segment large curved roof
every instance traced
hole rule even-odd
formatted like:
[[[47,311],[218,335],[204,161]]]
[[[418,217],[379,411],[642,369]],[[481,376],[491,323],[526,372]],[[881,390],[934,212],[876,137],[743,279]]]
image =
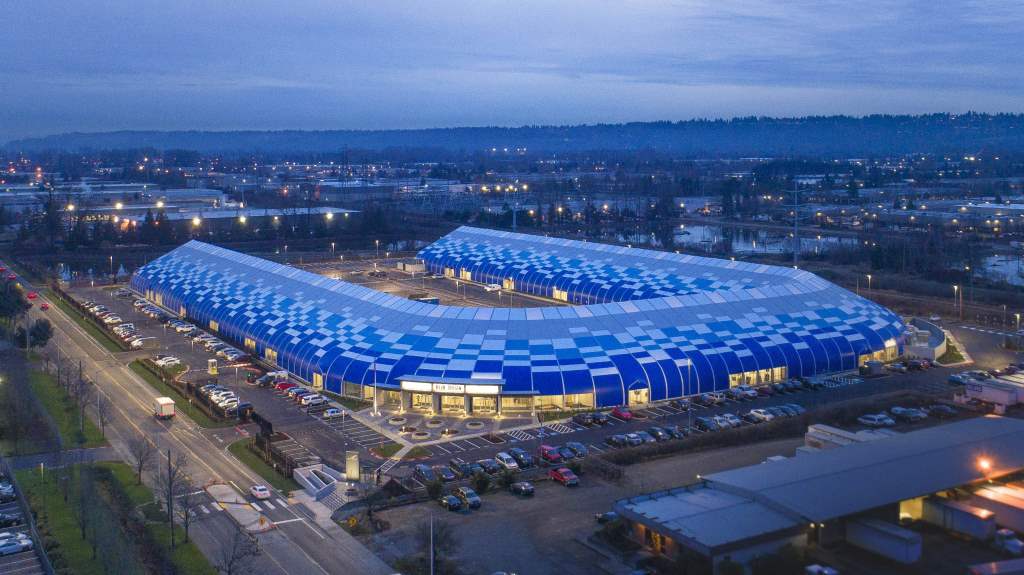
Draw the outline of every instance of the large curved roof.
[[[272,348],[280,365],[307,380],[320,373],[329,389],[337,390],[342,382],[396,384],[398,376],[415,375],[449,378],[505,379],[505,392],[560,395],[594,393],[600,406],[622,403],[627,388],[649,386],[652,400],[728,387],[729,373],[786,366],[792,376],[856,368],[858,355],[875,351],[902,340],[903,324],[892,312],[807,272],[785,268],[463,227],[422,251],[427,264],[435,269],[453,256],[482,267],[551,278],[552,285],[585,286],[573,291],[604,301],[584,305],[529,308],[474,308],[420,303],[196,241],[189,242],[139,269],[133,279],[134,288],[160,295],[165,307],[183,307],[197,322],[217,321],[220,333],[241,343],[249,337],[259,353]],[[654,277],[661,281],[654,296],[644,283]]]

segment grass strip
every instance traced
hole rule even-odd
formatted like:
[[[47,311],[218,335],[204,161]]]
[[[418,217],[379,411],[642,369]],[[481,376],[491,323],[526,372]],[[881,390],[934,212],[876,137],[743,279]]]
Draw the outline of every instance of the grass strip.
[[[89,541],[81,537],[77,518],[76,499],[70,496],[66,503],[55,479],[55,471],[46,471],[43,476],[36,468],[15,471],[15,476],[19,487],[27,498],[36,518],[43,543],[57,570],[61,564],[72,568],[74,575],[103,575],[107,572],[99,558],[94,557]]]
[[[237,458],[276,489],[287,493],[302,488],[296,481],[279,473],[248,447],[250,439],[241,439],[230,444],[227,449]]]
[[[170,397],[175,400],[176,413],[181,414],[183,413],[198,425],[205,428],[222,428],[234,425],[235,421],[218,421],[213,419],[199,408],[191,404],[187,400],[175,387],[162,381],[160,377],[154,373],[139,360],[134,360],[129,365],[130,369],[142,378],[162,396]]]
[[[947,348],[945,352],[937,361],[943,364],[955,364],[964,361],[964,357],[955,345],[947,343]]]
[[[49,414],[57,426],[64,445],[68,447],[76,447],[80,445],[85,448],[90,448],[105,445],[106,441],[97,427],[90,419],[86,418],[82,421],[79,410],[72,399],[57,383],[54,376],[42,371],[33,370],[29,374],[29,383],[40,403]]]

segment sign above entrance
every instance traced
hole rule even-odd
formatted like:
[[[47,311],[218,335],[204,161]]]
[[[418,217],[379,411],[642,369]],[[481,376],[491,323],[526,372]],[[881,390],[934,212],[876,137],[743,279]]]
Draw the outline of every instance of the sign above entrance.
[[[431,383],[415,381],[406,381],[404,380],[400,382],[402,391],[423,392],[430,392],[443,394],[472,395],[500,395],[501,385],[483,384]]]

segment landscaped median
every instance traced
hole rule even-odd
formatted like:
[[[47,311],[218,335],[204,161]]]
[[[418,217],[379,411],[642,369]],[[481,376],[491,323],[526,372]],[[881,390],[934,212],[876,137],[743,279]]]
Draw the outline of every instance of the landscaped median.
[[[54,422],[60,434],[63,444],[68,447],[75,447],[79,446],[89,448],[105,445],[106,442],[97,426],[88,418],[82,419],[80,409],[68,392],[58,384],[54,376],[44,371],[34,370],[29,373],[29,382],[33,392],[43,407],[47,411]]]
[[[92,465],[75,465],[60,469],[27,469],[16,472],[16,478],[36,517],[41,542],[57,572],[69,572],[78,575],[165,573],[211,575],[217,572],[192,542],[185,543],[181,527],[175,527],[177,546],[170,550],[170,534],[166,523],[147,519],[140,511],[141,507],[154,501],[154,497],[148,486],[135,484],[135,474],[124,463],[99,463]]]
[[[228,446],[228,451],[277,490],[288,493],[294,490],[300,489],[300,485],[294,480],[279,473],[250,448],[252,440],[247,438],[236,441]]]
[[[173,374],[163,372],[148,360],[134,360],[129,365],[130,369],[142,378],[162,396],[170,397],[176,400],[175,407],[177,413],[183,413],[200,426],[206,428],[215,428],[232,426],[236,422],[232,420],[219,421],[212,418],[196,405],[190,402],[188,397],[181,393],[175,386],[165,382],[165,378],[173,377]]]

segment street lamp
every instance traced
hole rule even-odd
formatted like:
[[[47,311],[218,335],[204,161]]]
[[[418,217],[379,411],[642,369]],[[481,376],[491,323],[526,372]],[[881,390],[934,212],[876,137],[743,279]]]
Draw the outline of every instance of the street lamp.
[[[1020,313],[1015,313],[1016,324],[1016,328],[1019,332],[1020,329],[1020,325],[1021,315]]]
[[[379,239],[376,239],[375,242],[375,257],[378,258],[379,258]]]
[[[113,276],[113,256],[111,255],[109,256],[110,266],[110,275]]]
[[[866,275],[868,282],[868,291],[870,295],[871,289],[872,274],[868,274]]]
[[[331,251],[333,255],[335,251],[335,242],[331,242],[330,244],[331,246]]]
[[[987,457],[982,456],[977,459],[977,466],[980,471],[987,476],[992,468],[992,461]]]

